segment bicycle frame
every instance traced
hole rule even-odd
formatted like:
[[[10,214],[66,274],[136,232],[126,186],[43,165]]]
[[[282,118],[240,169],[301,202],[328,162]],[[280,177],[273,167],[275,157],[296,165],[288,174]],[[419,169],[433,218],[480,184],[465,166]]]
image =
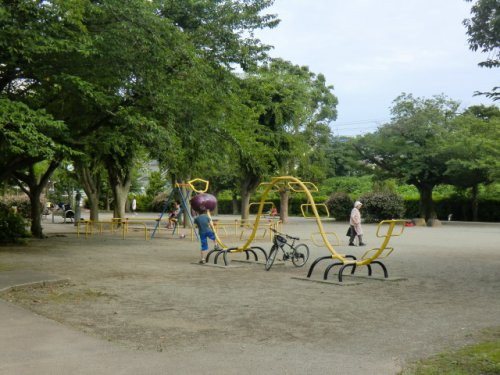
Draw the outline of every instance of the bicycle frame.
[[[280,249],[283,253],[283,261],[291,260],[295,267],[302,267],[306,263],[309,256],[309,249],[307,245],[303,243],[296,243],[300,240],[298,237],[294,237],[287,234],[281,233],[276,230],[271,228],[271,229],[275,234],[273,238],[273,245],[266,261],[266,267],[267,272],[271,268]]]
[[[285,257],[290,258],[295,254],[296,250],[295,245],[295,241],[296,243],[297,239],[286,235],[286,238],[292,240],[292,241],[291,245],[288,241],[279,246],[283,252]],[[288,249],[285,249],[285,246],[288,246]]]

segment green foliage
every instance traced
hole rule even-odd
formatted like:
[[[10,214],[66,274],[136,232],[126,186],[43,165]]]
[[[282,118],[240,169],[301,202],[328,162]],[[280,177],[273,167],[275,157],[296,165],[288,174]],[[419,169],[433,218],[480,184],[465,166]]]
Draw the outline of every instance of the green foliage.
[[[53,135],[63,131],[65,128],[63,123],[55,120],[43,110],[33,110],[24,104],[19,102],[14,102],[0,97],[0,131],[1,135],[0,142],[0,152],[2,155],[0,162],[0,180],[5,179],[15,171],[24,168],[44,159],[51,159],[55,158],[58,151],[60,152],[63,148],[57,145],[53,138]]]
[[[471,107],[467,113],[454,119],[451,124],[452,131],[443,147],[448,152],[447,169],[445,173],[449,183],[462,188],[470,188],[482,183],[487,184],[500,179],[500,149],[497,144],[500,137],[500,110],[496,107]]]
[[[0,203],[0,244],[17,243],[21,243],[30,236],[27,227],[28,223],[22,216],[14,211],[11,206],[9,206],[3,203]]]
[[[357,177],[333,177],[326,180],[319,186],[319,192],[320,194],[328,196],[336,192],[342,192],[350,194],[353,197],[357,197],[364,193],[368,192],[372,190],[372,176],[368,175]]]
[[[162,192],[157,195],[153,199],[150,204],[151,210],[154,212],[161,212],[165,209],[165,205],[170,194],[169,192]]]
[[[406,218],[410,218],[411,219],[416,218],[420,218],[419,205],[419,199],[418,197],[414,197],[412,198],[405,198],[404,202],[405,208],[405,214]],[[440,217],[439,214],[438,217]]]
[[[469,345],[458,350],[442,353],[411,365],[398,375],[495,375],[500,373],[500,329],[496,328],[489,332],[483,333],[484,338],[479,342],[473,345]]]
[[[162,176],[161,172],[157,171],[154,171],[150,173],[148,186],[146,190],[146,195],[147,195],[153,198],[160,193],[165,191],[166,189],[166,182]]]
[[[500,67],[500,50],[499,46],[500,34],[500,20],[498,16],[500,13],[500,3],[496,0],[479,0],[471,7],[471,18],[463,21],[467,29],[468,40],[470,49],[474,51],[480,51],[487,54],[488,59],[477,64],[482,67],[492,68],[496,68]],[[500,87],[496,86],[489,92],[476,92],[477,95],[484,95],[495,100],[500,100]]]
[[[480,50],[482,52],[491,52],[490,56],[494,57],[480,63],[479,65],[491,68],[494,67],[500,67],[500,52],[498,42],[500,39],[500,32],[498,16],[500,9],[500,4],[495,0],[479,0],[472,6],[471,10],[472,18],[464,20],[464,24],[467,28],[467,32],[470,49],[474,51]]]
[[[336,192],[329,196],[325,203],[328,208],[330,215],[334,217],[338,220],[349,220],[350,214],[353,207],[353,201],[349,194],[342,192]]]
[[[445,146],[451,133],[450,122],[456,115],[459,103],[449,99],[443,95],[435,96],[430,99],[414,97],[410,94],[401,94],[395,101],[391,110],[393,117],[390,123],[383,125],[374,133],[368,134],[358,139],[355,146],[364,161],[370,163],[379,178],[391,177],[416,186],[420,194],[422,212],[421,216],[427,219],[434,217],[435,213],[431,198],[434,186],[447,182],[445,174],[450,156]]]
[[[400,219],[404,217],[405,209],[404,202],[401,196],[393,192],[371,192],[363,195],[358,199],[363,203],[363,209],[364,213],[363,216],[366,222],[377,222],[388,219]]]

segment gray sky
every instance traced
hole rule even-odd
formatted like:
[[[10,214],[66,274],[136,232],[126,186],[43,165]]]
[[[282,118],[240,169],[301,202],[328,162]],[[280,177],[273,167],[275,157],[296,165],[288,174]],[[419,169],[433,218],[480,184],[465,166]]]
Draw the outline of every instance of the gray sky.
[[[485,55],[469,50],[465,28],[462,23],[464,18],[469,18],[471,3],[458,0],[275,0],[275,4],[265,12],[278,14],[281,22],[277,28],[259,32],[257,36],[265,43],[276,47],[271,52],[272,57],[280,57],[299,65],[306,65],[315,73],[324,73],[328,83],[334,86],[334,94],[339,98],[338,119],[330,125],[335,135],[352,135],[361,134],[375,130],[377,126],[389,121],[392,101],[403,92],[410,93],[417,97],[429,98],[434,95],[445,94],[451,99],[461,102],[463,108],[476,104],[494,104],[485,97],[473,97],[474,91],[487,91],[500,84],[500,70],[480,68],[476,64],[485,59]]]

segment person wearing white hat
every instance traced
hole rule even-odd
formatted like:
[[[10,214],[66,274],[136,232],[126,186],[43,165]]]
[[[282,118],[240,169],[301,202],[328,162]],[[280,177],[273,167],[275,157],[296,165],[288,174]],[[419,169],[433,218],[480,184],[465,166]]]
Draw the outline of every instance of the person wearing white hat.
[[[355,237],[358,237],[359,246],[366,246],[362,239],[363,233],[361,225],[361,218],[360,209],[362,206],[362,202],[356,201],[354,204],[354,208],[352,209],[350,217],[350,221],[351,233],[349,241],[349,246],[355,246],[354,241]]]

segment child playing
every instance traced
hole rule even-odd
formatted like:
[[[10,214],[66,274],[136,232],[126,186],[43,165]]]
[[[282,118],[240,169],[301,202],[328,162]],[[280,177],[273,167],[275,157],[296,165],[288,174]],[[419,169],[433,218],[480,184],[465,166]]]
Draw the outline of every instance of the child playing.
[[[179,215],[181,210],[179,202],[175,201],[173,207],[172,211],[169,214],[168,223],[166,227],[168,229],[170,229],[174,227],[176,222],[177,222],[178,218]]]
[[[200,259],[199,263],[204,265],[205,261],[205,253],[208,249],[208,237],[214,242],[214,246],[216,246],[216,239],[211,218],[207,215],[207,211],[201,211],[199,215],[194,219],[194,223],[197,225],[201,244]]]

